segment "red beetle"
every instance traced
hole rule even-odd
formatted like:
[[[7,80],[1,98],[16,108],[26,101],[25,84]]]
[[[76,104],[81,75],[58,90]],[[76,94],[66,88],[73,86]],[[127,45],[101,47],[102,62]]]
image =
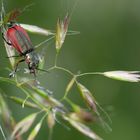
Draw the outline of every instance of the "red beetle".
[[[5,33],[2,34],[3,38],[7,44],[15,48],[19,54],[19,55],[21,58],[16,64],[14,70],[10,75],[10,77],[14,76],[15,72],[16,73],[18,65],[21,62],[26,61],[26,62],[28,65],[28,67],[30,71],[31,74],[32,72],[35,76],[36,70],[37,68],[38,70],[39,58],[38,54],[35,53],[34,50],[33,46],[29,37],[26,31],[18,24],[14,22],[9,22],[8,24],[7,22],[7,27],[8,27]]]

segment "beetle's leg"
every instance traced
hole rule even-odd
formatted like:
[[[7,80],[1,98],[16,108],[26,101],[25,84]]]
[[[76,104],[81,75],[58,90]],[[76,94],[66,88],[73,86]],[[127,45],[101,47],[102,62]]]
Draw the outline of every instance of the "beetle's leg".
[[[33,72],[32,72],[34,76],[35,77],[36,77],[36,73],[35,68]]]
[[[19,64],[20,64],[20,63],[25,61],[24,57],[23,59],[21,59],[18,61],[17,62],[15,65],[14,71],[16,72]]]
[[[11,46],[12,44],[6,40],[3,33],[2,32],[2,37],[7,44]]]
[[[13,72],[12,71],[9,75],[9,77],[14,77],[15,74],[17,70],[18,66],[21,62],[25,61],[25,59],[21,59],[18,61],[17,62],[15,65]]]
[[[13,58],[18,57],[22,57],[19,55],[15,55],[13,56],[8,56],[5,58],[12,58],[15,57]]]
[[[36,72],[34,67],[34,69],[30,67],[29,63],[28,66],[28,67],[30,71],[30,75],[31,74],[35,75],[33,76],[36,77]]]

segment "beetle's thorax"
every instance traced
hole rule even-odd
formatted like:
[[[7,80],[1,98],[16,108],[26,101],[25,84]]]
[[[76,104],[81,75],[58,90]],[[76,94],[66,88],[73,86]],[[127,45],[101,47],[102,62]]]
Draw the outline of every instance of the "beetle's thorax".
[[[27,53],[25,56],[25,60],[28,65],[28,67],[31,73],[35,72],[34,71],[34,70],[38,68],[39,60],[39,59],[38,55],[34,52],[29,52],[31,53]],[[33,72],[32,72],[32,71],[33,71]]]

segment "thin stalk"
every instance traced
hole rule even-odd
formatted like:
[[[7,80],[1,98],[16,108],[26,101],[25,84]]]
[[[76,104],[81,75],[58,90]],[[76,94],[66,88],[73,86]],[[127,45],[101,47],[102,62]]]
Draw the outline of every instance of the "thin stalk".
[[[53,66],[47,69],[48,72],[53,70],[57,67],[55,66]]]
[[[79,107],[69,99],[67,97],[63,98],[70,104],[74,111],[75,109],[75,111],[79,110]]]
[[[54,66],[56,67],[57,65],[57,63],[59,52],[57,52],[55,58]]]
[[[70,31],[70,29],[67,33],[67,35],[76,35],[80,34],[80,31]]]
[[[48,140],[52,140],[53,129],[52,127],[49,131],[49,133]]]
[[[47,42],[54,38],[56,36],[53,36],[49,38],[40,43],[34,47],[36,49]]]
[[[72,76],[75,76],[74,73],[67,69],[62,67],[56,66],[55,68],[59,70],[61,70],[68,73]]]
[[[86,72],[88,73],[84,73],[76,75],[76,77],[80,77],[90,75],[103,75],[103,73],[101,72]]]
[[[65,92],[63,98],[60,100],[64,100],[68,95],[69,91],[65,90]],[[76,82],[77,84],[76,76],[75,76],[71,79],[75,81],[74,82]],[[74,84],[75,83],[73,83],[73,84]]]
[[[50,109],[50,107],[47,112],[45,114],[41,119],[40,122],[44,122],[43,121],[48,114],[48,113]]]
[[[5,140],[6,140],[6,137],[3,130],[1,126],[1,123],[0,125],[0,130],[2,135],[4,139]]]
[[[31,96],[26,96],[26,97],[22,104],[22,108],[24,108],[26,102],[30,97]]]
[[[65,72],[66,72],[72,76],[76,76],[74,77],[77,78],[90,75],[103,75],[103,73],[101,72],[91,72],[83,73],[75,75],[74,73],[67,69],[63,67],[57,66],[56,63],[54,63],[56,64],[55,65],[49,68],[47,71],[50,71],[56,69],[61,70]],[[55,62],[56,62],[57,62],[57,59],[55,59]],[[56,56],[56,58],[57,58],[57,57]]]
[[[75,76],[75,74],[69,70],[65,68],[57,66],[53,66],[48,69],[47,70],[47,71],[51,71],[56,69],[61,70],[67,73],[73,77]]]

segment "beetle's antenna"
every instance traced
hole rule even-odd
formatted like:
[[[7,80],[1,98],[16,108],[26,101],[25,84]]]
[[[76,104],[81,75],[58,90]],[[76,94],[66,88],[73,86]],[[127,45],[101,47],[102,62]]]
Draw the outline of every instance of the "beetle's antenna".
[[[31,3],[31,4],[25,6],[21,11],[22,14],[24,11],[28,11],[28,9],[34,5],[35,5],[35,3]]]
[[[13,10],[7,14],[6,14],[9,18],[8,17],[8,21],[16,21],[17,18],[23,13],[25,12],[23,11],[28,11],[26,10],[30,8],[28,7],[30,7],[35,3],[33,3],[29,5],[26,5],[23,9],[17,8]],[[3,11],[3,13],[4,13],[4,12]]]

